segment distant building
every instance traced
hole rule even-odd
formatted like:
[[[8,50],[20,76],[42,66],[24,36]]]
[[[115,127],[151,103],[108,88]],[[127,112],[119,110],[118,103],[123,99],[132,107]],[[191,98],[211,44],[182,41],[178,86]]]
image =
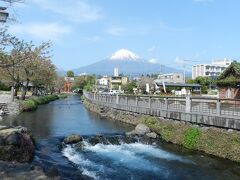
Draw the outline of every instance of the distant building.
[[[226,58],[222,60],[216,60],[211,63],[213,64],[199,64],[192,66],[192,79],[194,79],[201,76],[202,77],[211,77],[215,78],[216,77],[220,74],[231,64],[232,60]]]
[[[128,83],[128,77],[116,76],[112,76],[114,77],[110,77],[110,90],[122,90],[122,85],[124,85]]]
[[[184,78],[183,74],[179,73],[171,73],[167,74],[162,74],[158,76],[158,80],[165,82],[174,83],[184,83]]]
[[[102,77],[102,78],[98,80],[98,84],[101,85],[103,85],[108,86],[109,82],[109,78],[107,77]]]
[[[79,76],[86,76],[88,74],[86,73],[83,73],[79,74]]]
[[[119,70],[116,66],[114,69],[114,76],[117,76],[115,77],[119,76]]]
[[[110,77],[105,76],[99,79],[97,79],[97,88],[98,92],[107,92],[109,90],[110,82]]]

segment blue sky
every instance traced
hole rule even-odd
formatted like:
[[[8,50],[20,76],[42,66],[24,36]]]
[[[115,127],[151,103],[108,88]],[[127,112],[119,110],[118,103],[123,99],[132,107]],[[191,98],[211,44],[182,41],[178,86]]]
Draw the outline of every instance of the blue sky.
[[[217,59],[226,57],[236,59],[240,59],[240,13],[239,9],[240,5],[240,0],[25,0],[26,4],[20,4],[14,7],[15,12],[18,17],[18,22],[10,25],[9,29],[11,33],[21,38],[29,41],[32,40],[37,44],[42,41],[52,40],[53,44],[53,61],[57,66],[66,70],[84,66],[108,57],[118,49],[125,48],[130,50],[146,60],[154,59],[156,62],[173,67],[178,67],[182,64],[176,61],[177,58],[180,62],[184,59],[195,61],[209,62],[213,59]],[[188,68],[195,62],[188,62]]]

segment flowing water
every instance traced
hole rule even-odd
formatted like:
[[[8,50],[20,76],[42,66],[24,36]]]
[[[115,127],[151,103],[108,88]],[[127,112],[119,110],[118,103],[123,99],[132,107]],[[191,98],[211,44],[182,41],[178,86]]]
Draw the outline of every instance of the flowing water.
[[[0,122],[3,125],[21,125],[26,127],[32,131],[37,143],[37,148],[35,157],[32,164],[43,167],[47,171],[54,167],[62,179],[143,179],[215,179],[240,179],[240,165],[232,162],[214,157],[208,156],[204,154],[187,150],[178,146],[160,141],[154,142],[152,140],[144,138],[132,138],[123,136],[124,132],[132,130],[132,126],[109,120],[103,119],[96,115],[87,111],[82,105],[78,96],[72,96],[63,100],[58,100],[47,105],[40,106],[37,111],[24,113],[16,117],[8,117]],[[64,137],[73,133],[83,135],[84,142],[73,145],[62,146],[61,143]]]

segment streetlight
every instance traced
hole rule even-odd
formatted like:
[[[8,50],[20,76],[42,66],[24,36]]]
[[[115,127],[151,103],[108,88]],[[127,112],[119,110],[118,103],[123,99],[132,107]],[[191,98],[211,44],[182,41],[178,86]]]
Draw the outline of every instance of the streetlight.
[[[4,22],[6,22],[9,15],[9,13],[5,11],[6,9],[6,7],[0,7],[0,22],[6,23]]]

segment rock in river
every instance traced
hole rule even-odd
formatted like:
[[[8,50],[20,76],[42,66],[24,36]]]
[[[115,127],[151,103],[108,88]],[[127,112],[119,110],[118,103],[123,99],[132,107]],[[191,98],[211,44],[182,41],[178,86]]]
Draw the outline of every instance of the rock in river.
[[[146,136],[150,138],[155,139],[157,138],[157,134],[154,132],[150,132],[152,133],[147,133]]]
[[[32,159],[34,154],[35,148],[32,137],[30,135],[27,131],[27,129],[23,127],[15,127],[1,126],[0,129],[0,160],[4,161],[19,162],[28,162]]]
[[[126,133],[126,135],[137,135],[141,136],[151,132],[149,128],[149,127],[144,124],[141,124],[141,123],[137,125],[133,131]]]
[[[82,141],[84,139],[79,135],[71,134],[73,135],[70,135],[64,139],[64,143],[67,144],[74,144]]]

